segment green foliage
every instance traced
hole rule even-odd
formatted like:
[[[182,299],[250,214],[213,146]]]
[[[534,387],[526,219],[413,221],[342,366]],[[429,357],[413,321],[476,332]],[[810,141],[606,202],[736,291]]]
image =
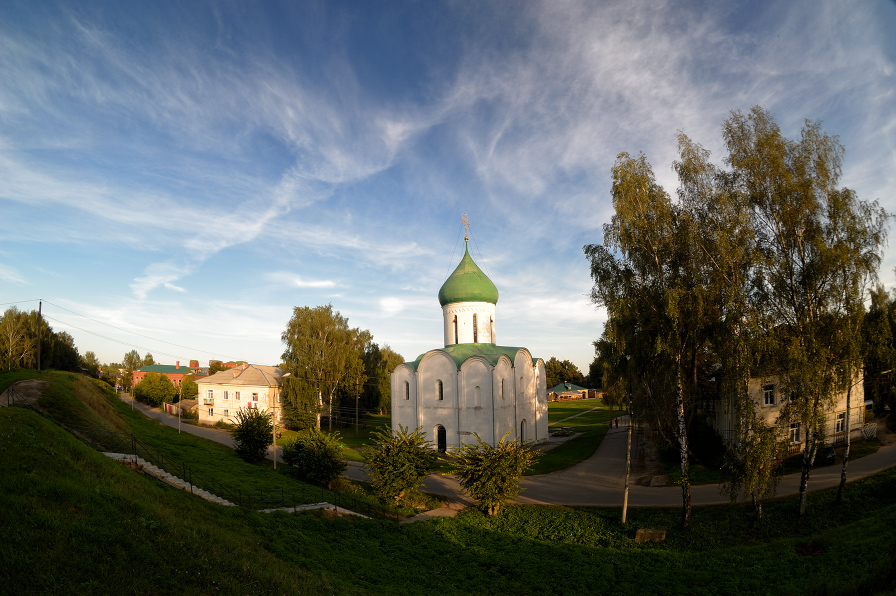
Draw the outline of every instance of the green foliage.
[[[363,385],[366,381],[362,356],[372,337],[368,331],[348,328],[348,319],[344,317],[330,305],[314,307],[295,307],[291,318],[281,336],[285,349],[282,358],[286,372],[301,383],[301,396],[313,391],[326,402],[326,413],[333,414],[338,407],[337,399],[340,389],[348,385],[354,387]],[[302,403],[293,408],[299,412],[304,412]],[[328,419],[331,426],[333,415]]]
[[[236,412],[234,425],[230,432],[234,442],[236,452],[244,461],[256,462],[264,459],[268,448],[273,442],[273,414],[254,408],[241,409]]]
[[[132,372],[138,370],[143,367],[143,359],[136,350],[130,350],[123,358],[122,363],[127,372]]]
[[[427,441],[421,426],[410,432],[408,428],[399,425],[399,429],[394,432],[388,429],[375,430],[376,446],[365,455],[365,463],[375,492],[383,501],[399,503],[406,494],[418,488],[421,482],[433,469],[438,459],[438,455],[432,448],[432,444]]]
[[[586,380],[577,366],[568,360],[559,361],[556,357],[551,357],[545,364],[546,387],[549,389],[561,383],[567,382],[581,386],[586,386]]]
[[[86,351],[81,360],[81,365],[88,375],[95,378],[99,376],[99,369],[101,364],[93,351]]]
[[[520,492],[519,479],[534,462],[536,455],[530,444],[507,440],[508,431],[502,438],[496,447],[484,443],[476,434],[477,444],[466,444],[454,453],[452,472],[457,478],[465,493],[478,502],[476,506],[491,515],[496,514],[500,507]]]
[[[329,487],[347,467],[342,452],[341,438],[338,432],[334,433],[326,433],[315,427],[311,427],[297,433],[295,439],[284,444],[282,454],[283,460],[295,469],[301,479],[323,486]]]
[[[148,353],[144,356],[142,364],[144,366],[150,366],[155,364],[154,357],[150,354],[152,353]]]
[[[181,399],[195,399],[198,395],[198,385],[195,381],[193,375],[185,375],[181,384]]]
[[[404,358],[399,354],[395,352],[387,345],[379,346],[375,342],[370,342],[365,350],[363,358],[365,373],[368,379],[361,394],[361,403],[364,408],[371,411],[391,412],[391,374],[398,365],[404,362]]]
[[[303,378],[288,376],[282,379],[281,398],[283,405],[283,416],[288,427],[294,429],[302,429],[316,426],[317,417],[320,412],[319,397],[315,386]]]
[[[148,373],[141,382],[136,385],[133,392],[135,399],[153,407],[159,407],[164,402],[172,402],[176,394],[176,388],[165,375],[158,373]]]

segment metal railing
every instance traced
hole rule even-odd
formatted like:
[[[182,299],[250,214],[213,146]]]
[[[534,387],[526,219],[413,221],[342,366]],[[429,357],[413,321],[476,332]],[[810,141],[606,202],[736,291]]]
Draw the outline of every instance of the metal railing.
[[[379,507],[350,495],[322,487],[308,485],[298,489],[246,490],[223,483],[211,475],[199,472],[185,462],[169,456],[138,438],[133,434],[94,427],[65,425],[52,420],[92,447],[101,451],[133,455],[136,460],[141,459],[183,480],[188,486],[191,494],[200,488],[239,506],[254,509],[299,508],[305,505],[325,502],[375,519],[383,519],[397,522],[401,519],[398,514]],[[27,408],[43,414],[10,387],[7,393],[8,405]]]
[[[308,486],[298,490],[245,490],[219,481],[211,475],[199,472],[186,463],[169,456],[139,439],[134,434],[106,430],[93,427],[68,427],[68,430],[89,444],[104,451],[133,455],[179,478],[188,484],[191,492],[200,488],[239,506],[253,509],[298,508],[304,505],[324,502],[374,518],[398,521],[401,516],[349,495],[321,487]]]

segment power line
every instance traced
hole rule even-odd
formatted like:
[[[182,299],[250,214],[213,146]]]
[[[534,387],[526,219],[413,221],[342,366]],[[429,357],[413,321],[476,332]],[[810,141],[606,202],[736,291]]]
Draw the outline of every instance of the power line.
[[[194,352],[199,352],[216,356],[221,356],[216,353],[181,345],[156,338],[118,327],[114,325],[95,319],[60,306],[46,300],[44,300],[45,303],[94,322],[102,324],[122,332],[128,333],[154,341],[163,343]]]
[[[54,317],[52,317],[44,313],[43,318],[47,319],[78,330],[101,338],[110,341],[124,345],[128,347],[137,348],[150,352],[153,351],[148,348],[106,336],[100,334],[77,326]],[[175,358],[179,358],[179,355],[163,352],[158,352],[156,353]]]

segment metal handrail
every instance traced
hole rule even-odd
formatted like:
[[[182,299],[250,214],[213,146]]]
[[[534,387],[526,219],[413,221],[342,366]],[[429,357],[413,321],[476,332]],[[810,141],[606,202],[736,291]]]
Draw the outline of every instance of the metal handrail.
[[[134,434],[91,427],[66,426],[65,428],[89,444],[102,450],[134,455],[135,460],[142,459],[180,478],[188,484],[191,494],[197,488],[201,488],[236,505],[252,509],[293,508],[317,502],[325,502],[376,518],[398,521],[400,516],[349,495],[321,487],[309,487],[303,491],[267,490],[246,491],[222,483],[210,475],[198,473],[186,463],[166,455],[138,438]]]

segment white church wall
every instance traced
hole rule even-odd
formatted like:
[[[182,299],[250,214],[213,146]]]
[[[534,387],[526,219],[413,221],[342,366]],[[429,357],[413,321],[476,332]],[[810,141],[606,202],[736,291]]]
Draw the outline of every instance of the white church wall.
[[[477,434],[483,442],[494,444],[493,430],[494,424],[494,417],[491,407],[493,402],[492,389],[492,367],[484,358],[476,357],[469,357],[462,365],[459,377],[461,401],[460,406],[460,436],[461,442],[476,442],[472,434]]]
[[[515,397],[513,368],[511,361],[506,355],[502,355],[495,366],[493,378],[494,384],[493,388],[494,416],[494,430],[495,442],[500,441],[504,434],[511,430],[508,440],[513,440],[515,436]]]
[[[440,425],[446,429],[447,448],[458,447],[458,418],[457,414],[458,400],[458,378],[456,362],[445,352],[435,350],[426,354],[421,361],[417,372],[418,392],[416,396],[417,401],[419,424],[427,435],[427,439],[437,446],[436,428]],[[438,381],[442,381],[442,401],[438,395]]]
[[[495,315],[495,305],[483,302],[459,302],[443,306],[444,336],[444,346],[468,343],[496,343],[494,335]],[[455,338],[454,325],[454,318],[457,317],[457,338]],[[476,321],[476,332],[474,336],[474,314]]]
[[[548,409],[546,379],[545,363],[540,357],[536,364],[536,374],[537,378],[536,385],[536,397],[537,435],[539,440],[545,440],[549,437],[548,420]]]
[[[417,398],[416,376],[413,369],[406,364],[401,364],[393,371],[391,386],[392,395],[391,399],[392,407],[392,429],[397,429],[399,425],[412,429],[418,427],[417,416]],[[405,385],[407,382],[407,391]]]

